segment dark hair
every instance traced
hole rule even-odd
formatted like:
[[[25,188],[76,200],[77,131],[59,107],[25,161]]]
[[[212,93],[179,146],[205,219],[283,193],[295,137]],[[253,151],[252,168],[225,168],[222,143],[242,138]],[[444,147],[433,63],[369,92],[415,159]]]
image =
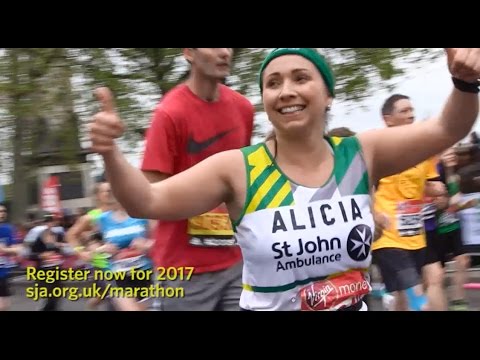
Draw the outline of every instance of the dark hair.
[[[276,135],[275,130],[272,129],[267,135],[265,139],[265,143],[267,141],[270,141],[276,139]]]
[[[391,96],[384,102],[384,103],[382,107],[382,114],[383,116],[392,114],[396,103],[400,100],[404,100],[404,99],[408,100],[410,99],[408,96],[399,94],[395,94]]]
[[[480,142],[480,140],[476,132],[475,131],[470,134],[470,142],[473,144],[479,144]]]
[[[348,128],[346,127],[338,127],[340,128],[335,128],[329,131],[327,134],[328,137],[340,137],[342,138],[347,137],[351,137],[356,135],[356,133]]]

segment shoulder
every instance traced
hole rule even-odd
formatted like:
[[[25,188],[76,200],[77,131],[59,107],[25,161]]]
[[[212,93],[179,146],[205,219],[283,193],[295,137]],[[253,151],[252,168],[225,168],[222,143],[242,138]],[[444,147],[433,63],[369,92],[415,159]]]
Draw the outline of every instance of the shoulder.
[[[36,226],[29,231],[26,236],[24,240],[25,243],[32,243],[36,241],[38,237],[47,227],[48,226],[42,225],[38,225],[40,226]]]
[[[421,166],[425,168],[436,168],[440,165],[441,165],[437,158],[436,157],[432,157],[420,163],[418,166]]]
[[[424,161],[418,165],[417,164],[417,168],[421,168],[426,174],[428,176],[432,174],[433,173],[438,175],[438,173],[443,171],[443,167],[442,163],[438,161],[438,159],[434,157],[435,158],[431,158]]]
[[[326,136],[325,139],[330,145],[333,148],[335,155],[339,155],[347,153],[355,154],[361,152],[362,152],[362,146],[357,136],[345,137],[341,137],[331,136],[333,137]]]
[[[14,226],[8,223],[2,223],[4,224],[0,224],[0,232],[13,233],[14,231]]]
[[[97,222],[102,223],[103,223],[109,219],[110,219],[112,212],[113,211],[108,211],[104,212],[97,217]]]
[[[228,166],[231,161],[235,162],[242,159],[244,155],[242,155],[246,148],[241,148],[243,149],[237,149],[222,151],[215,154],[211,156],[204,160],[204,162],[208,162],[217,164],[218,165],[224,165]]]
[[[90,210],[86,215],[83,215],[84,221],[88,220],[94,223],[102,214],[103,213],[101,209],[92,209],[94,210]]]
[[[241,155],[244,158],[251,158],[261,154],[264,157],[269,158],[268,149],[266,145],[266,143],[262,142],[260,143],[244,147],[238,150],[237,156]]]
[[[232,174],[237,174],[237,171],[244,171],[243,163],[244,165],[244,149],[234,149],[217,153],[207,158],[197,165],[203,167],[205,171],[211,172],[215,172],[219,174],[230,176]]]
[[[188,96],[188,87],[184,84],[180,84],[175,87],[165,94],[157,104],[154,110],[153,121],[157,120],[173,120],[177,118],[182,114],[186,107],[184,106],[185,100]]]
[[[185,82],[177,85],[163,95],[163,96],[157,105],[157,107],[162,105],[165,109],[169,109],[173,107],[178,106],[179,101],[183,101],[188,94],[188,88]]]
[[[243,108],[245,109],[243,110],[254,112],[254,107],[250,100],[246,97],[237,91],[227,86],[222,84],[221,86],[221,90],[223,94],[227,99],[232,100],[239,106]]]

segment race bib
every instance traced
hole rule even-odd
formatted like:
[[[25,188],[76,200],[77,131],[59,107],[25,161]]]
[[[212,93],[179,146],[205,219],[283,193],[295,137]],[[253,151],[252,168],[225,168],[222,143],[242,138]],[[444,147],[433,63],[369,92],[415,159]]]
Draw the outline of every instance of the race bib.
[[[42,266],[43,268],[47,268],[60,266],[64,263],[64,259],[62,255],[57,254],[50,256],[42,261]]]
[[[397,223],[397,228],[398,232],[401,237],[407,237],[419,235],[423,232],[423,225],[424,227],[422,209],[423,211],[423,202],[419,200],[409,200],[397,203],[396,215]]]
[[[144,256],[143,255],[139,255],[134,257],[117,260],[112,261],[112,271],[115,272],[127,272],[133,269],[138,269],[146,265],[146,260]]]
[[[234,238],[234,234],[229,216],[225,205],[222,205],[209,212],[189,219],[187,231],[190,237],[189,243],[194,246],[213,247],[235,246],[236,242]]]
[[[424,221],[425,220],[433,219],[435,218],[436,210],[437,210],[435,205],[433,202],[433,198],[427,197],[424,198],[424,203],[422,211]]]
[[[300,290],[301,306],[302,311],[329,311],[339,310],[353,305],[362,300],[364,296],[368,294],[371,290],[370,280],[368,274],[361,271],[351,271],[334,278],[315,282],[305,287]]]

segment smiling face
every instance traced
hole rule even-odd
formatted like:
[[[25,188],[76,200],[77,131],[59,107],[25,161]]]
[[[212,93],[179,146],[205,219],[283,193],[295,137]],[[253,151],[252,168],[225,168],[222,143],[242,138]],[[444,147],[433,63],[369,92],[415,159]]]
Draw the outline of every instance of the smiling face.
[[[325,126],[326,110],[332,100],[329,96],[326,86],[320,73],[313,63],[300,55],[285,55],[272,60],[265,69],[263,73],[263,101],[265,110],[277,133],[282,133],[290,135],[305,135],[306,131],[311,131],[315,128],[319,128],[322,135]]]

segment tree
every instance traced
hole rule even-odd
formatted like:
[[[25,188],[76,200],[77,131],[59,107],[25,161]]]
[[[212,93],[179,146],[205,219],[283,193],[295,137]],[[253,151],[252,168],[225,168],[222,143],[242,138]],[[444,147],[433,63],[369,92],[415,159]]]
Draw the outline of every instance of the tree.
[[[180,48],[89,48],[31,49],[18,48],[14,49],[0,49],[0,139],[11,138],[9,142],[1,141],[0,152],[12,155],[14,171],[14,218],[22,218],[26,202],[26,186],[24,178],[30,170],[25,156],[35,154],[49,139],[42,138],[41,119],[57,119],[54,123],[56,130],[52,132],[64,145],[66,158],[75,153],[78,136],[78,128],[84,129],[84,125],[95,111],[96,104],[92,95],[93,89],[100,85],[110,87],[115,94],[119,112],[127,124],[127,139],[137,142],[142,129],[147,128],[154,105],[164,94],[188,76],[188,65],[182,58]],[[332,63],[337,79],[337,99],[355,105],[382,87],[394,87],[393,79],[399,79],[404,75],[405,67],[412,64],[420,66],[441,54],[441,49],[385,48],[319,48]],[[258,86],[258,72],[265,55],[272,49],[266,48],[235,48],[232,76],[226,82],[250,98],[259,112],[263,111]],[[81,131],[82,140],[86,140],[85,133]],[[257,125],[256,132],[263,132]]]

